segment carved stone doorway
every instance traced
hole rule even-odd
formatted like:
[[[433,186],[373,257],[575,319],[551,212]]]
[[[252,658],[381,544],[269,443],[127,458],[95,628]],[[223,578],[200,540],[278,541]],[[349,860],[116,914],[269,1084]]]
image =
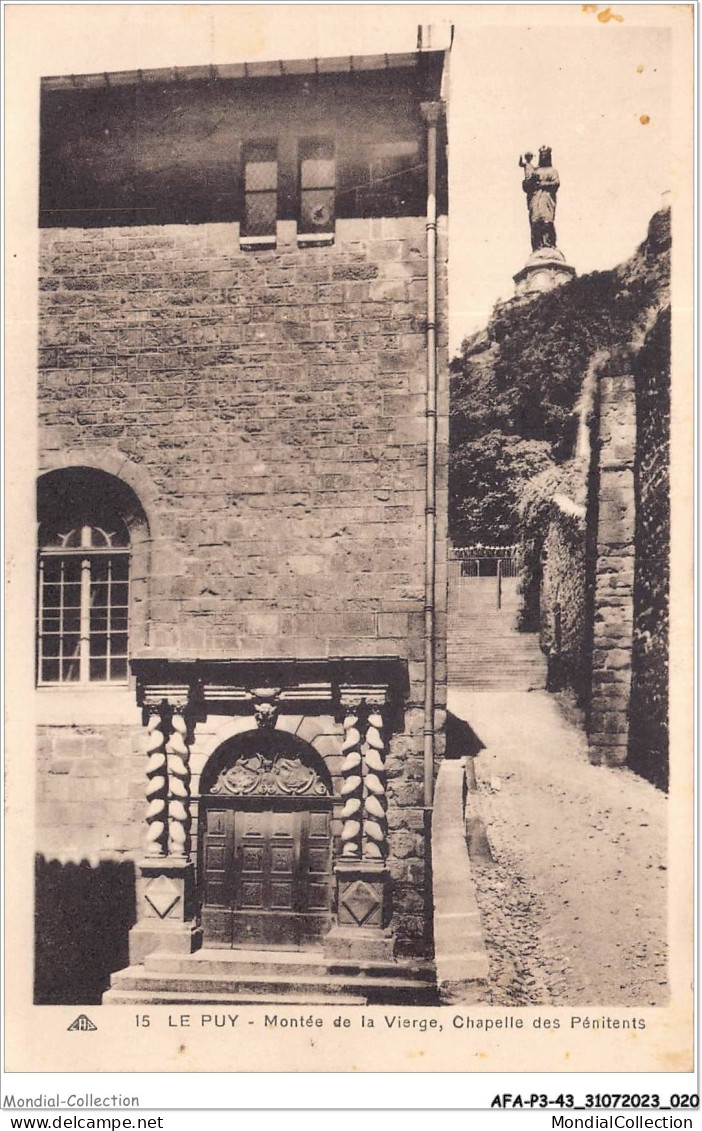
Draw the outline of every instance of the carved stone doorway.
[[[200,812],[200,842],[203,942],[204,947],[294,949],[312,946],[330,929],[332,885],[331,784],[322,759],[309,745],[277,731],[259,731],[242,735],[214,755],[203,776]]]

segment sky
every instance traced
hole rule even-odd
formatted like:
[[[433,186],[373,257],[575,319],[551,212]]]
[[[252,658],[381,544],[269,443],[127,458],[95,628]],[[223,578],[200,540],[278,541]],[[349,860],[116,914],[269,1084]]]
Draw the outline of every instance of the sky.
[[[450,340],[453,353],[464,336],[484,326],[496,301],[513,295],[513,278],[530,253],[528,218],[518,162],[519,153],[550,144],[561,181],[556,220],[558,245],[578,273],[611,267],[629,256],[645,236],[648,222],[676,175],[671,160],[671,25],[686,18],[684,6],[612,4],[607,20],[605,5],[535,4],[348,4],[254,5],[219,4],[23,5],[7,9],[7,42],[27,82],[35,76],[249,60],[406,51],[416,47],[417,24],[454,25],[449,94],[450,199]]]

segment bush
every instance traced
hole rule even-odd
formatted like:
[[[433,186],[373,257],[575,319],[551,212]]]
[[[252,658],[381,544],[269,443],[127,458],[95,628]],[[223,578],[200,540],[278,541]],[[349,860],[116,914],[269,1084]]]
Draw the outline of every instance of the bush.
[[[553,464],[562,464],[572,453],[577,427],[575,409],[589,361],[596,352],[615,353],[634,338],[652,308],[660,307],[662,289],[666,286],[669,237],[666,212],[653,217],[647,238],[629,262],[616,269],[578,277],[553,291],[526,300],[515,300],[497,307],[486,330],[465,340],[451,367],[449,526],[453,542],[512,542],[519,539],[517,499],[525,479]]]
[[[522,605],[520,610],[518,627],[523,631],[539,631],[540,621],[541,556],[548,529],[553,496],[558,492],[567,493],[571,487],[573,469],[552,465],[523,486],[519,505],[518,520],[518,529],[523,551],[520,587],[522,594]]]
[[[520,497],[526,483],[535,475],[552,466],[549,444],[543,441],[526,441],[514,436],[507,436],[496,430],[463,444],[452,463],[453,488],[457,497],[451,512],[451,537],[454,544],[463,545],[476,541],[488,544],[508,544],[515,540]]]

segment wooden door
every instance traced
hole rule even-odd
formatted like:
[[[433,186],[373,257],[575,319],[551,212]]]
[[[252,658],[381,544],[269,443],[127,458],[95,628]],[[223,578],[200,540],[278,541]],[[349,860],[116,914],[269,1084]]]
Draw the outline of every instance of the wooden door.
[[[294,810],[251,809],[235,812],[232,924],[232,946],[254,945],[297,947],[300,942],[296,887],[300,884],[301,812]]]
[[[203,846],[203,923],[206,946],[298,949],[312,942],[327,930],[330,924],[331,877],[331,852],[330,805],[317,802],[313,808],[280,800],[248,799],[235,805],[218,802],[205,807]]]

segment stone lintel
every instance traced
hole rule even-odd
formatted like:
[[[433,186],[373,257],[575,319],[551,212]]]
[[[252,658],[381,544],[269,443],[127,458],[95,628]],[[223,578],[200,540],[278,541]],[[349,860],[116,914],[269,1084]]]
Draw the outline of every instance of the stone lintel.
[[[339,700],[342,706],[347,707],[360,706],[364,704],[368,706],[383,706],[387,703],[389,688],[381,684],[358,686],[350,684],[339,686]]]
[[[145,708],[157,709],[164,703],[174,708],[183,708],[188,705],[191,695],[189,685],[161,684],[154,684],[145,689],[139,705]]]
[[[255,688],[274,687],[278,690],[277,703],[280,711],[298,713],[307,706],[319,712],[321,704],[329,708],[328,713],[337,714],[339,710],[365,703],[369,706],[399,705],[407,699],[409,686],[407,662],[397,657],[378,657],[319,660],[208,660],[178,661],[148,657],[131,660],[131,667],[137,679],[137,702],[145,711],[157,709],[165,702],[171,706],[203,713],[234,709],[249,712],[256,696]]]

